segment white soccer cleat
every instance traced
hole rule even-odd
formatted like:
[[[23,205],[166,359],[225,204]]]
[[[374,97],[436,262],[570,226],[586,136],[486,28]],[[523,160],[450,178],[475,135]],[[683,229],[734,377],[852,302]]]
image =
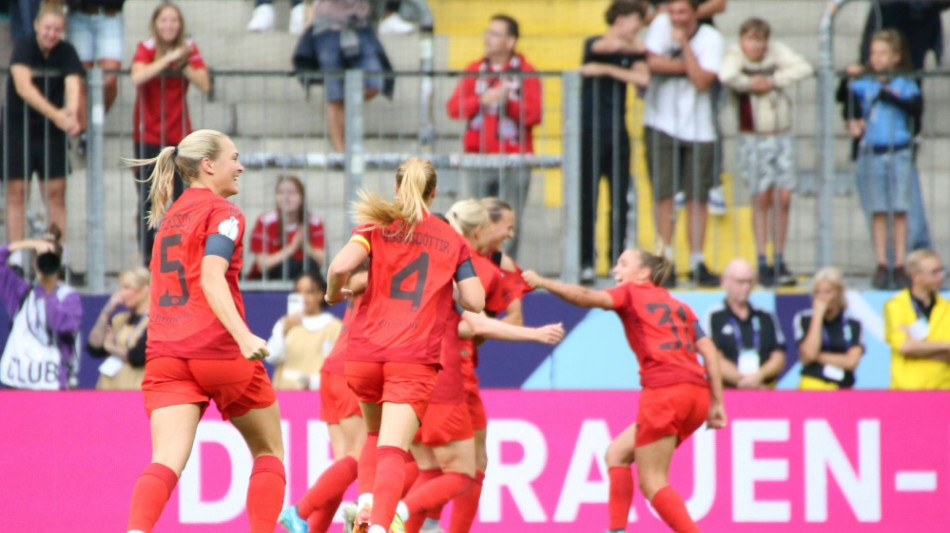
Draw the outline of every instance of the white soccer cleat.
[[[251,19],[248,24],[247,30],[253,32],[264,32],[273,30],[274,26],[274,7],[270,4],[262,4],[254,8]]]
[[[709,213],[715,216],[720,216],[728,214],[728,207],[726,202],[724,190],[721,185],[719,185],[709,190],[708,195],[708,207]]]
[[[303,2],[291,8],[288,29],[289,34],[299,35],[303,32],[305,25],[305,7]]]
[[[398,13],[393,13],[381,21],[378,28],[378,32],[380,35],[387,34],[408,34],[416,31],[416,26],[402,18]]]

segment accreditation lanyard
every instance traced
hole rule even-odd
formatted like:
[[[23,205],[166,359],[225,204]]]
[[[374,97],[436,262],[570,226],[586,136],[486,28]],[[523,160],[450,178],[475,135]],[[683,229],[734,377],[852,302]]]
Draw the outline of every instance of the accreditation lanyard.
[[[746,347],[742,340],[740,325],[735,316],[730,316],[730,320],[733,330],[736,343],[736,348],[737,352],[741,352],[744,349],[753,349],[758,350],[760,346],[760,338],[761,324],[758,316],[755,316],[753,311],[749,311],[753,314],[751,322],[753,334],[751,346]]]
[[[851,329],[846,321],[844,312],[843,311],[837,322],[840,324],[846,346],[846,348],[850,348],[852,341],[852,336]],[[830,336],[827,328],[834,323],[822,323],[823,349],[830,350]]]

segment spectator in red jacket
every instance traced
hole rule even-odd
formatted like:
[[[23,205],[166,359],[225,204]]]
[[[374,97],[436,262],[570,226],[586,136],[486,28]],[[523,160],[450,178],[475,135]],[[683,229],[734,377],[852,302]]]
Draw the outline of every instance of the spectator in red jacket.
[[[492,17],[485,35],[485,55],[467,67],[466,72],[478,75],[466,75],[460,80],[447,104],[447,112],[451,118],[468,120],[463,140],[464,150],[469,153],[533,154],[533,127],[540,123],[542,115],[540,78],[520,74],[535,71],[534,67],[515,49],[519,35],[518,22],[509,16],[500,14]],[[522,167],[475,170],[468,178],[473,185],[472,194],[478,197],[498,196],[516,208],[517,220],[522,219],[530,178],[530,168]],[[509,243],[509,255],[515,256],[517,248],[518,227]]]

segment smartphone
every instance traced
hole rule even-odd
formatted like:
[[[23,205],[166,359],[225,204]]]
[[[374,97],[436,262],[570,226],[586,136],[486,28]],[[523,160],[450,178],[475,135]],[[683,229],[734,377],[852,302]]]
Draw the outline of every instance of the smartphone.
[[[290,293],[287,297],[287,314],[290,315],[297,313],[302,314],[304,307],[303,296],[298,293]]]

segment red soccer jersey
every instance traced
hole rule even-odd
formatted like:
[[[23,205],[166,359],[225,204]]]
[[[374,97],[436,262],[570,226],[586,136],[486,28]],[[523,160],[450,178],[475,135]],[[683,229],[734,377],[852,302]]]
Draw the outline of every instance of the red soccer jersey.
[[[242,297],[238,287],[238,281],[243,263],[243,248],[242,241],[245,225],[244,215],[238,207],[206,188],[189,187],[162,218],[155,239],[156,252],[152,256],[150,267],[152,273],[147,341],[147,359],[163,356],[177,357],[187,359],[229,359],[241,356],[238,345],[211,310],[200,284],[202,262],[208,237],[218,233],[232,240],[235,245],[225,277],[238,312],[243,320],[245,315]]]
[[[453,301],[449,301],[439,318],[444,321],[444,336],[441,346],[440,363],[442,367],[437,377],[435,386],[430,397],[430,403],[447,404],[458,404],[462,402],[465,396],[463,387],[462,360],[462,339],[459,338],[458,329],[461,317],[455,306]]]
[[[639,362],[642,387],[661,387],[684,382],[706,385],[705,370],[698,360],[695,347],[697,318],[689,307],[672,297],[666,289],[649,284],[624,283],[606,291],[613,298],[613,308],[622,321],[629,344]]]
[[[250,241],[250,251],[255,254],[267,253],[268,254],[277,252],[293,239],[299,229],[297,225],[280,227],[279,213],[274,209],[258,217],[252,230]],[[323,249],[325,245],[325,235],[324,224],[321,218],[316,214],[312,214],[308,217],[307,226],[308,246],[312,249]],[[261,275],[258,265],[254,263],[250,273],[250,277],[257,277]],[[292,257],[295,261],[303,261],[303,250],[299,249]]]
[[[369,280],[362,304],[350,329],[349,360],[379,362],[399,362],[438,365],[445,323],[438,319],[443,306],[453,298],[453,278],[469,270],[471,254],[460,235],[448,224],[427,213],[408,237],[400,220],[384,228],[360,227],[354,230],[351,242],[357,242],[366,247],[370,255]]]
[[[133,140],[159,146],[176,145],[192,131],[185,97],[189,83],[186,77],[182,76],[158,76],[138,86],[133,119]],[[139,43],[132,62],[150,64],[155,60],[157,50],[155,40],[151,38]],[[192,50],[187,61],[192,68],[205,70],[206,66],[196,45],[193,41],[187,39],[186,43]]]
[[[362,300],[362,293],[347,301],[348,302],[347,309],[343,318],[341,330],[330,352],[325,359],[321,370],[327,372],[341,375],[345,374],[345,366],[346,352],[349,334],[349,330],[358,308]]]

